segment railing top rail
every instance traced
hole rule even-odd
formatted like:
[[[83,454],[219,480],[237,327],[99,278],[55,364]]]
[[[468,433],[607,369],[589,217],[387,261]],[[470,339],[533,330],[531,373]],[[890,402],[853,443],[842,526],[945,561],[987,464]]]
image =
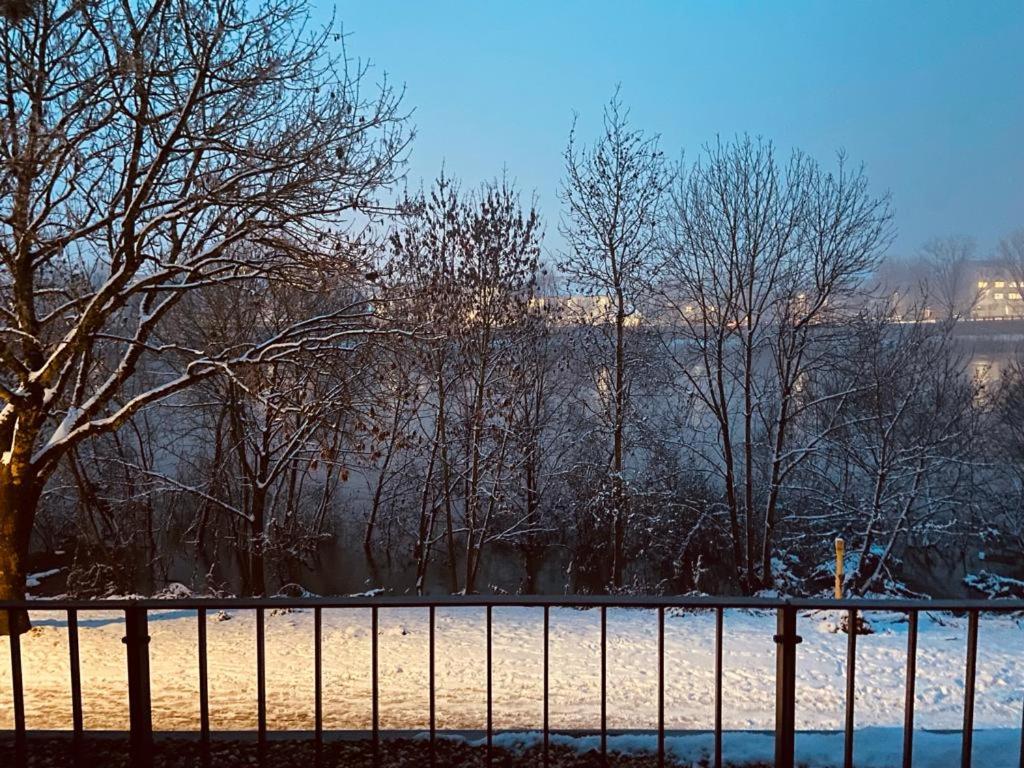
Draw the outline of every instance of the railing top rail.
[[[198,597],[175,599],[141,598],[95,599],[37,599],[17,601],[0,601],[0,610],[60,611],[65,610],[99,611],[138,608],[149,610],[166,610],[288,608],[390,608],[443,607],[447,608],[496,607],[527,607],[686,608],[775,609],[788,606],[801,610],[850,610],[905,612],[916,610],[1006,612],[1024,611],[1024,599],[931,599],[853,598],[840,600],[825,598],[775,598],[753,597],[580,595],[474,595],[427,596],[395,595],[317,597],[262,597],[238,598]]]

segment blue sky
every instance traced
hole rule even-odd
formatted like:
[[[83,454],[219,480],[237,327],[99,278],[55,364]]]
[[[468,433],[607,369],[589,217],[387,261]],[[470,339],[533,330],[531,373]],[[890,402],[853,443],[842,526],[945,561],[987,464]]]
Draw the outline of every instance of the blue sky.
[[[507,171],[526,192],[535,190],[547,224],[549,248],[559,248],[557,192],[565,143],[574,112],[579,113],[581,136],[595,135],[603,106],[619,83],[635,124],[660,136],[669,155],[684,151],[691,157],[710,139],[747,132],[772,139],[781,150],[798,147],[829,164],[840,147],[856,162],[863,162],[877,191],[891,191],[899,234],[891,252],[911,253],[929,236],[958,233],[976,237],[984,257],[1011,228],[1024,227],[1024,0],[786,2],[535,0],[512,2],[414,0],[312,0],[325,16],[333,8],[348,34],[348,54],[373,61],[373,74],[405,84],[417,131],[408,174],[412,187],[435,176],[442,164],[469,185]]]

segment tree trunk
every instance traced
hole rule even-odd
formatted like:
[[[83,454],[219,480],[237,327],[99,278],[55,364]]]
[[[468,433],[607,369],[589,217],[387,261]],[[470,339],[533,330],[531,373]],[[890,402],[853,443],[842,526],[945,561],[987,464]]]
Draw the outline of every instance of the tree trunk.
[[[0,600],[23,600],[25,596],[26,569],[32,526],[41,491],[41,487],[28,468],[20,472],[7,463],[0,472]],[[20,635],[30,628],[27,612],[12,612],[2,611],[0,615],[0,636],[10,635],[14,629]]]
[[[402,408],[404,404],[402,398],[396,397],[387,450],[376,483],[370,513],[365,530],[363,544],[364,550],[369,552],[372,545],[372,539],[387,477],[389,467],[396,450],[398,433],[401,420]]]
[[[266,596],[265,557],[265,524],[266,490],[258,487],[254,492],[251,511],[250,555],[249,559],[250,585],[253,596]]]
[[[476,565],[478,554],[477,556],[476,547],[472,540],[468,540],[466,551],[466,569],[464,587],[464,593],[468,595],[474,593],[475,589]]]
[[[789,407],[790,392],[788,386],[783,395],[779,418],[776,424],[776,438],[774,442],[768,500],[765,507],[765,511],[761,554],[762,568],[761,587],[769,590],[773,585],[773,576],[771,564],[773,539],[776,522],[776,514],[782,477],[782,456],[784,448],[789,418]]]
[[[618,288],[617,293],[616,322],[613,445],[613,484],[612,488],[613,518],[612,563],[611,573],[612,585],[617,588],[622,586],[624,566],[624,549],[626,518],[625,510],[626,496],[623,479],[624,451],[625,369],[625,301],[622,291]]]
[[[754,592],[760,585],[756,571],[754,501],[753,419],[754,411],[754,353],[752,296],[747,296],[744,342],[743,386],[744,406],[743,442],[744,480],[744,517],[748,591]],[[750,289],[753,285],[753,274],[750,274]],[[770,568],[763,575],[770,573]]]
[[[620,478],[615,479],[615,515],[613,523],[612,582],[614,587],[618,588],[622,586],[625,566],[625,541],[627,512],[625,508],[628,503]]]
[[[716,419],[718,423],[724,468],[724,478],[732,549],[736,579],[741,589],[749,592],[749,565],[744,559],[744,553],[739,516],[739,502],[736,492],[736,475],[732,444],[733,437],[729,411],[729,398],[726,393],[724,344],[720,331],[715,338],[714,371],[707,374],[710,387],[714,390],[713,400]]]
[[[440,373],[438,373],[438,417],[437,433],[440,449],[442,476],[442,490],[446,521],[446,539],[448,552],[449,572],[452,593],[457,593],[459,589],[459,580],[457,568],[457,556],[454,532],[454,524],[451,503],[451,491],[450,468],[447,449],[446,414],[445,410],[446,393]]]
[[[429,538],[432,533],[432,523],[437,507],[436,501],[431,496],[431,486],[433,481],[434,469],[436,461],[438,445],[435,431],[435,439],[432,444],[425,477],[420,498],[420,511],[417,532],[417,539],[414,545],[413,556],[418,562],[422,562]]]
[[[430,560],[432,547],[431,542],[435,525],[437,509],[436,505],[432,505],[423,530],[422,541],[417,554],[416,587],[418,596],[424,594],[425,588],[425,580]]]

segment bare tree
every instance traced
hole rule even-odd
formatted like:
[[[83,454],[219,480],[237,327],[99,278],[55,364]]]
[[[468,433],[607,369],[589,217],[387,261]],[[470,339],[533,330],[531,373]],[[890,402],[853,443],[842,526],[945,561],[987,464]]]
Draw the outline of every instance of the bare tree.
[[[947,320],[969,317],[981,296],[972,279],[971,264],[975,257],[976,247],[974,239],[964,236],[948,236],[930,240],[922,246],[921,257],[928,274],[926,279],[930,294],[937,306],[940,319]]]
[[[211,349],[186,349],[160,334],[161,326],[185,297],[199,286],[261,278],[268,281],[296,278],[294,266],[342,257],[346,235],[338,218],[349,209],[374,210],[374,192],[391,181],[407,141],[396,97],[388,87],[364,95],[364,70],[327,53],[335,33],[305,31],[306,5],[300,0],[271,0],[257,7],[224,0],[83,3],[47,0],[22,24],[5,23],[1,45],[5,96],[0,133],[0,287],[4,325],[0,330],[0,435],[4,446],[0,485],[0,598],[22,596],[25,558],[40,492],[59,461],[86,438],[114,430],[141,409],[224,369],[257,364],[328,330],[335,316],[331,310],[257,342]],[[181,373],[136,392],[131,385],[141,360],[171,353],[189,358]]]
[[[890,307],[884,302],[869,309],[851,324],[853,332],[829,371],[820,374],[812,386],[819,404],[828,402],[828,393],[843,393],[841,424],[837,427],[831,408],[822,412],[825,437],[805,467],[801,483],[815,502],[810,528],[816,541],[831,540],[820,531],[840,531],[849,544],[853,562],[847,577],[849,589],[862,594],[894,580],[894,565],[903,546],[914,541],[931,543],[974,526],[971,495],[979,456],[978,382],[970,379],[966,357],[956,350],[952,334],[955,318],[941,323],[925,322],[922,306],[914,319],[892,323]]]
[[[1001,491],[989,501],[993,508],[1004,510],[1001,530],[1019,550],[1024,550],[1024,421],[1022,407],[1024,400],[1024,359],[1018,354],[1002,373],[989,397],[995,419],[993,430],[994,438],[990,444],[993,462],[1009,480],[995,485]],[[1019,228],[1002,238],[998,246],[998,259],[1018,286],[1024,286],[1024,228]]]
[[[383,511],[388,504],[406,502],[407,483],[402,483],[415,469],[420,458],[420,436],[416,424],[423,397],[421,373],[415,364],[414,345],[419,345],[419,340],[412,340],[409,344],[395,343],[380,346],[372,351],[373,363],[370,374],[373,383],[369,394],[371,403],[362,410],[357,425],[361,433],[355,449],[362,454],[368,470],[367,477],[371,499],[363,537],[363,547],[368,557],[372,557],[374,538]],[[419,557],[422,544],[426,536],[424,514],[420,521],[420,531],[413,549],[415,558]]]
[[[1018,281],[1018,285],[1024,284],[1024,260],[1024,228],[1020,228],[1001,239],[998,248],[998,258],[1008,270],[1012,278]]]
[[[341,426],[352,419],[370,363],[363,351],[375,328],[370,301],[335,278],[321,291],[270,282],[256,302],[251,291],[232,286],[195,292],[187,301],[195,330],[188,336],[196,348],[213,348],[227,342],[244,345],[284,332],[304,319],[331,312],[336,320],[326,336],[305,339],[301,349],[275,354],[260,364],[207,379],[196,391],[200,406],[217,411],[215,444],[226,447],[218,461],[212,463],[207,483],[197,483],[198,478],[176,478],[151,470],[145,473],[170,489],[184,491],[213,504],[236,524],[248,592],[266,594],[266,553],[271,552],[297,554],[304,544],[315,541],[319,530],[319,509],[309,502],[309,493],[330,488],[329,478],[346,467],[345,454],[352,446],[341,441],[352,432]],[[201,451],[202,446],[185,446],[185,453]]]
[[[566,459],[575,445],[577,434],[570,426],[569,417],[576,382],[567,373],[568,332],[563,323],[563,307],[555,278],[542,269],[537,296],[522,320],[514,364],[504,388],[509,400],[509,427],[514,437],[514,458],[512,462],[518,499],[514,502],[517,517],[524,529],[515,541],[526,558],[548,550],[555,542],[550,535],[560,528],[551,514],[564,494],[562,479],[566,470]],[[522,588],[533,592],[533,575],[528,568]]]
[[[631,376],[629,328],[640,323],[640,307],[648,293],[649,278],[656,262],[659,233],[672,174],[658,145],[658,139],[630,126],[627,112],[617,92],[604,110],[603,132],[592,146],[580,145],[574,124],[564,156],[566,177],[560,190],[564,210],[560,228],[568,248],[558,266],[570,285],[570,292],[585,292],[596,302],[589,320],[604,333],[604,343],[593,366],[608,377],[602,389],[608,392],[606,418],[608,462],[606,471],[608,516],[611,521],[611,585],[621,586],[629,502],[625,477]]]
[[[996,491],[988,501],[993,508],[1003,512],[1000,530],[1018,551],[1024,552],[1024,406],[1024,360],[1018,355],[1003,372],[990,399],[994,418],[991,433],[991,440],[987,442],[992,464],[998,468],[1001,482],[991,484]]]
[[[833,346],[826,338],[889,239],[888,201],[870,196],[862,173],[849,171],[841,160],[837,172],[827,173],[803,154],[795,153],[784,168],[778,164],[771,144],[744,138],[734,143],[712,145],[681,177],[674,196],[674,212],[658,284],[661,315],[668,326],[665,349],[688,396],[694,399],[707,442],[696,446],[702,462],[722,491],[737,580],[745,590],[772,584],[772,547],[780,516],[779,504],[784,481],[816,444],[796,440],[798,422],[809,406],[800,394],[808,375],[826,363]]]
[[[520,526],[521,518],[514,514],[508,488],[514,478],[512,467],[516,441],[513,413],[521,339],[535,330],[530,323],[540,253],[541,223],[535,207],[522,208],[517,192],[507,180],[487,184],[464,204],[462,214],[461,253],[456,278],[465,294],[466,315],[458,319],[459,366],[463,373],[458,391],[460,430],[465,453],[462,471],[466,561],[465,591],[474,592],[484,547],[498,535],[509,538]]]
[[[400,284],[418,295],[411,306],[413,318],[427,337],[423,349],[432,393],[424,405],[432,408],[433,443],[424,483],[417,548],[421,553],[432,534],[436,495],[445,514],[449,566],[453,591],[459,591],[457,540],[463,540],[464,564],[463,591],[474,591],[484,547],[496,537],[511,538],[519,531],[521,518],[510,519],[515,444],[513,396],[509,388],[521,369],[519,358],[524,334],[529,334],[540,245],[540,222],[535,208],[524,209],[514,188],[506,181],[488,183],[476,194],[464,195],[443,175],[425,200],[414,206],[419,212],[392,238]]]
[[[457,185],[442,173],[426,196],[408,201],[405,207],[407,214],[391,238],[391,287],[397,303],[394,313],[423,335],[422,343],[418,345],[420,364],[430,396],[423,408],[432,408],[425,425],[430,448],[419,498],[419,519],[416,545],[417,563],[417,587],[421,589],[432,548],[437,515],[444,513],[445,539],[451,592],[459,591],[457,546],[455,536],[455,483],[449,437],[449,412],[454,407],[451,391],[458,377],[455,371],[456,345],[454,324],[467,313],[464,295],[455,278],[459,256],[459,217],[460,195]]]

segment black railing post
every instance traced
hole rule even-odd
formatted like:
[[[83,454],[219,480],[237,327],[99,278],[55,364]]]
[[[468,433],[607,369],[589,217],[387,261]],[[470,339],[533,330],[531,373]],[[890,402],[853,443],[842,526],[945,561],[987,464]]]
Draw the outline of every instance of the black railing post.
[[[486,721],[487,725],[486,744],[486,765],[491,767],[493,759],[493,665],[492,642],[492,606],[488,603],[486,609],[486,682],[487,708]]]
[[[858,618],[858,609],[849,609],[847,616],[847,631],[848,635],[847,652],[846,679],[845,727],[844,736],[844,768],[854,768],[854,756],[855,701],[856,697],[855,684],[857,626]]]
[[[256,666],[257,688],[257,713],[258,765],[264,765],[266,754],[267,719],[266,696],[265,645],[265,610],[259,606],[256,610]]]
[[[322,608],[317,605],[314,609],[314,730],[315,752],[315,763],[318,767],[322,762],[323,743],[323,707],[322,684]]]
[[[129,697],[129,712],[132,765],[145,766],[152,764],[152,722],[149,655],[149,642],[147,610],[143,608],[132,607],[125,610],[126,624],[126,632],[123,642],[126,648]]]
[[[905,683],[904,716],[903,768],[912,768],[914,713],[916,690],[916,668],[918,625],[919,618],[917,609],[912,609],[908,616],[908,628],[907,661]]]
[[[430,753],[430,765],[435,765],[436,761],[436,637],[436,615],[435,606],[430,605],[428,610],[429,630],[429,646],[428,650],[429,656],[429,731]]]
[[[714,768],[722,768],[722,713],[723,686],[722,682],[723,674],[723,609],[720,605],[716,610],[715,653],[715,692],[714,715]]]
[[[17,764],[22,766],[27,756],[22,663],[21,659],[19,613],[14,610],[7,610],[8,618],[10,649],[12,692],[14,710],[15,738],[15,747]]]
[[[84,727],[81,691],[80,660],[77,611],[72,609],[67,611],[69,656],[69,666],[72,702],[73,752],[76,766],[81,758],[81,744]]]
[[[605,606],[601,606],[600,611],[601,626],[600,633],[600,663],[601,667],[600,680],[600,706],[601,736],[600,740],[602,761],[602,765],[607,765],[607,612]]]
[[[197,613],[197,650],[199,681],[200,729],[201,759],[202,765],[207,766],[210,762],[210,729],[209,706],[208,667],[207,642],[207,617],[205,608],[198,608]]]
[[[657,747],[658,767],[663,768],[665,764],[665,662],[664,650],[665,636],[665,609],[662,605],[658,610],[658,742]]]
[[[372,730],[372,763],[375,768],[380,765],[379,710],[379,621],[378,608],[375,604],[371,609],[371,708]]]
[[[777,609],[777,633],[773,639],[777,645],[775,761],[776,768],[794,768],[795,717],[796,646],[801,642],[801,638],[797,633],[797,610],[787,601],[785,605]]]
[[[973,730],[977,658],[978,625],[979,615],[978,611],[972,609],[968,614],[967,654],[965,676],[965,693],[963,715],[962,748],[961,762],[962,768],[970,768],[972,763]]]
[[[549,666],[550,658],[549,649],[550,617],[549,606],[545,605],[543,609],[543,764],[545,768],[549,765]]]

